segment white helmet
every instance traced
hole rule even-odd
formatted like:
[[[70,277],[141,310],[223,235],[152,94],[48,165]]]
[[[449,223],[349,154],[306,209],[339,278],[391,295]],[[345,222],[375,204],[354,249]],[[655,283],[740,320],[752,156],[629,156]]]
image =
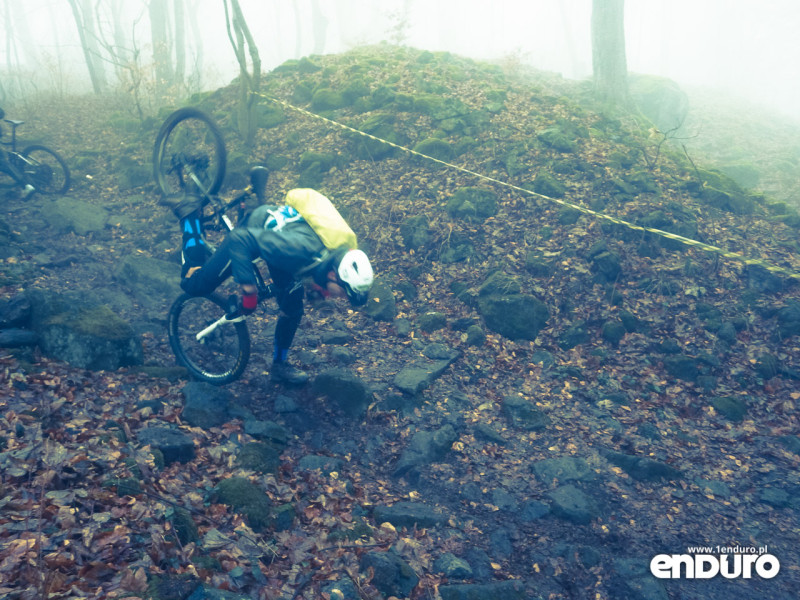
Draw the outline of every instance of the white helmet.
[[[346,252],[339,264],[337,271],[338,277],[352,305],[359,306],[365,304],[374,279],[373,269],[367,256],[362,250],[352,249]]]

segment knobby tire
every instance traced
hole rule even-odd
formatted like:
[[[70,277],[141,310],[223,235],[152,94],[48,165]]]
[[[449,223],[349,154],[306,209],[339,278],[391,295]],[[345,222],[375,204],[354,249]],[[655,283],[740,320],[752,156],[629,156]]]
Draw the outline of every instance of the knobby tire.
[[[24,149],[21,154],[32,162],[32,165],[25,165],[25,181],[33,186],[39,194],[63,194],[69,189],[71,182],[71,175],[65,160],[55,151],[43,145],[33,145]]]
[[[205,155],[209,159],[208,172],[201,173],[202,192],[214,196],[220,189],[225,177],[227,154],[222,133],[210,116],[197,108],[186,107],[177,110],[168,116],[157,134],[153,152],[153,175],[160,192],[164,198],[182,196],[187,190],[182,173],[175,173],[173,160],[181,155],[193,158]]]
[[[183,366],[197,379],[216,385],[222,385],[237,380],[245,372],[250,354],[250,336],[245,321],[220,325],[203,343],[199,343],[193,336],[225,314],[228,300],[215,292],[206,296],[192,296],[184,293],[176,299],[171,308],[168,317],[168,334],[171,347],[179,363]]]

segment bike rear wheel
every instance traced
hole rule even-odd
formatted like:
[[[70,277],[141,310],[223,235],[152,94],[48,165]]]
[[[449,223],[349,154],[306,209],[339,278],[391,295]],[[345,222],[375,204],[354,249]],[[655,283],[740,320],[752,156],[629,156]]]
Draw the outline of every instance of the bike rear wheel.
[[[23,166],[25,180],[34,187],[37,192],[45,194],[63,194],[68,190],[71,182],[71,177],[69,169],[65,161],[57,152],[43,145],[32,145],[23,150],[22,155],[26,162]]]
[[[250,336],[245,321],[222,323],[210,333],[198,340],[197,335],[226,314],[227,300],[218,294],[214,293],[206,296],[192,296],[184,293],[176,299],[170,310],[168,318],[168,328],[170,345],[179,363],[188,369],[195,378],[216,385],[229,383],[239,378],[246,368],[250,354]]]
[[[218,127],[209,115],[196,108],[187,107],[178,110],[169,115],[161,127],[157,135],[153,152],[153,168],[154,178],[161,194],[166,198],[182,197],[186,192],[213,195],[220,191],[225,175],[227,155],[223,137]]]

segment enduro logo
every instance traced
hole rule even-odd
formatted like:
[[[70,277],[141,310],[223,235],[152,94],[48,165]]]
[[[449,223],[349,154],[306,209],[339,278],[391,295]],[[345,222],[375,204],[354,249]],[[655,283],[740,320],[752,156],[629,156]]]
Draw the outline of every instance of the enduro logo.
[[[650,572],[659,579],[709,579],[719,575],[728,579],[742,578],[749,579],[755,575],[764,579],[771,579],[780,572],[780,562],[775,556],[767,552],[767,546],[757,548],[753,547],[741,548],[689,548],[689,553],[694,551],[698,553],[680,554],[660,554],[653,557],[650,563]]]

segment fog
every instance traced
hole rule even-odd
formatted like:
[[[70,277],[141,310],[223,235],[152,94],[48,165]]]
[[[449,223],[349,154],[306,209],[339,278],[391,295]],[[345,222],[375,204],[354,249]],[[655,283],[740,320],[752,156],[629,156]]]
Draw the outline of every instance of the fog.
[[[361,45],[387,41],[435,51],[447,51],[478,59],[513,61],[576,79],[591,77],[590,0],[500,0],[489,1],[440,0],[241,0],[240,4],[259,48],[264,70],[269,70],[287,60],[314,53],[336,53]],[[800,121],[800,8],[789,0],[628,0],[625,4],[626,47],[629,71],[667,76],[685,86],[705,86],[767,106]],[[48,85],[75,92],[90,89],[73,15],[64,0],[6,0],[2,16],[7,37],[0,51],[0,79],[6,102],[22,93],[47,90]],[[223,3],[216,0],[185,2],[196,7],[203,43],[202,88],[209,89],[227,84],[238,69],[226,32]],[[145,2],[130,0],[124,2],[124,20],[135,36],[142,55],[149,55],[149,27]],[[326,23],[324,47],[314,33],[312,6],[316,4]],[[23,48],[17,42],[27,36],[22,25],[29,27],[34,48]],[[22,69],[8,65],[18,56]]]

